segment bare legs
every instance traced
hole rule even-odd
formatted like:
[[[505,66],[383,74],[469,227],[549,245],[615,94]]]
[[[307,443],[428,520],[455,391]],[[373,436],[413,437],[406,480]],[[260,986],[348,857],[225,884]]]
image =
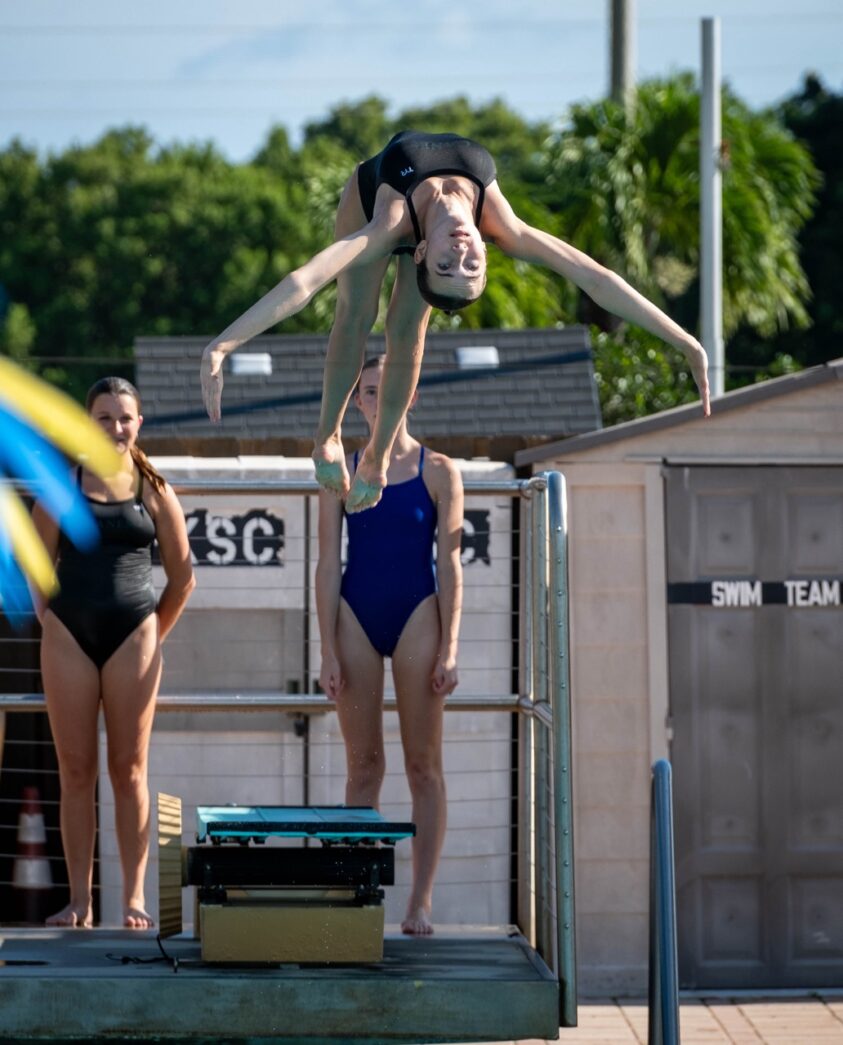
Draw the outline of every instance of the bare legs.
[[[349,270],[338,277],[336,314],[329,340],[324,374],[321,414],[314,442],[313,460],[318,483],[330,492],[345,498],[347,511],[359,511],[376,504],[386,483],[386,472],[392,445],[416,387],[424,346],[424,339],[431,310],[417,291],[414,261],[404,254],[396,258],[397,272],[386,320],[387,356],[381,387],[379,408],[372,439],[361,458],[353,483],[349,480],[341,438],[341,424],[350,397],[359,378],[368,337],[377,318],[381,286],[390,258]],[[363,227],[367,220],[361,206],[356,171],[345,187],[337,212],[334,235],[339,239]]]
[[[94,844],[96,829],[94,792],[97,776],[97,722],[100,694],[99,672],[90,660],[82,654],[74,639],[53,613],[47,611],[44,620],[41,654],[41,666],[48,713],[58,759],[61,790],[60,816],[61,832],[70,888],[70,904],[47,920],[47,925],[89,928],[92,924],[92,883]]]
[[[396,257],[397,272],[386,320],[386,355],[379,393],[377,413],[371,439],[360,460],[346,503],[346,511],[353,512],[372,507],[379,501],[382,489],[386,486],[386,475],[392,446],[417,386],[424,349],[425,338],[431,310],[421,297],[416,286],[414,261],[406,254]]]
[[[341,438],[341,422],[362,367],[367,338],[377,317],[381,286],[388,263],[388,258],[372,264],[351,269],[337,278],[337,301],[334,321],[329,339],[323,379],[323,391],[320,418],[314,442],[313,458],[317,481],[324,488],[338,496],[346,497],[350,485]],[[335,238],[340,239],[363,227],[367,221],[360,199],[356,171],[345,187],[338,207],[335,224]]]
[[[413,842],[413,883],[402,930],[409,934],[427,934],[433,931],[431,920],[433,884],[446,830],[446,796],[442,765],[442,726],[444,699],[433,694],[430,680],[439,644],[439,615],[434,595],[419,605],[405,627],[392,660],[406,770],[412,798],[413,820],[418,830]],[[340,601],[337,640],[346,686],[336,706],[346,748],[348,768],[346,804],[378,805],[385,769],[382,723],[383,659],[376,653],[346,602]]]
[[[433,693],[431,679],[439,645],[439,614],[436,596],[431,596],[417,607],[404,629],[392,659],[392,667],[396,690],[405,767],[412,798],[412,817],[417,829],[413,844],[413,884],[402,929],[407,934],[432,934],[432,897],[434,880],[445,836],[447,817],[446,794],[442,763],[442,747],[444,698]]]
[[[337,641],[345,686],[337,702],[338,717],[345,744],[347,764],[346,805],[367,805],[377,808],[385,771],[382,714],[384,679],[384,660],[372,647],[359,623],[344,600],[340,600],[337,629]]]
[[[149,743],[162,667],[157,615],[153,614],[145,620],[119,648],[102,669],[102,696],[108,747],[108,769],[115,800],[115,826],[123,876],[123,923],[126,927],[144,929],[153,927],[154,921],[145,909],[144,880],[149,848],[150,806],[147,776]]]
[[[367,339],[377,315],[380,284],[386,265],[385,261],[377,273],[372,273],[372,266],[340,276],[337,281],[337,300],[335,317],[329,340],[323,379],[323,391],[320,419],[315,438],[313,457],[317,481],[326,489],[340,497],[347,496],[350,484],[341,437],[341,422],[363,364]]]
[[[45,613],[41,661],[49,717],[58,757],[61,788],[61,830],[70,887],[70,904],[47,921],[49,925],[86,927],[92,925],[92,882],[95,833],[95,786],[98,773],[97,716],[102,698],[108,742],[109,770],[115,797],[115,822],[124,880],[124,925],[135,928],[149,928],[153,923],[144,907],[143,880],[148,850],[149,800],[146,778],[148,743],[161,667],[156,615],[149,616],[126,640],[99,672],[52,612]]]

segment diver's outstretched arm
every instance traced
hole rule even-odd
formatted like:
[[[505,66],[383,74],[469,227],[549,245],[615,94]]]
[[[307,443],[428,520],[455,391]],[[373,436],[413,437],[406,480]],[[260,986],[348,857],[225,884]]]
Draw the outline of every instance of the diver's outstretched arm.
[[[204,350],[201,365],[201,379],[204,404],[211,420],[218,421],[221,415],[222,365],[226,356],[247,341],[303,309],[315,294],[344,271],[390,253],[394,245],[395,235],[371,223],[362,229],[333,243],[286,277],[210,342]]]
[[[677,324],[665,313],[631,286],[621,277],[571,245],[522,221],[497,189],[492,195],[492,205],[484,214],[484,235],[509,256],[546,267],[568,278],[605,310],[641,327],[682,351],[687,360],[700,393],[704,415],[710,415],[710,396],[707,372],[707,355],[699,341]]]

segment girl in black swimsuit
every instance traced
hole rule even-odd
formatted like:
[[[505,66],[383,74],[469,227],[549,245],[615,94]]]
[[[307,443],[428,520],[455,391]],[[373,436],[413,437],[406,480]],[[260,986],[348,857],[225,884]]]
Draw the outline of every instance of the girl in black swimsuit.
[[[94,550],[82,553],[60,534],[53,520],[36,504],[33,521],[55,562],[61,591],[48,603],[35,606],[42,624],[41,667],[48,712],[58,758],[61,788],[61,828],[70,888],[70,904],[47,921],[49,925],[87,927],[92,924],[92,875],[96,823],[95,792],[98,764],[98,712],[102,703],[108,746],[108,766],[115,799],[115,824],[123,875],[123,925],[133,928],[150,928],[154,922],[145,909],[144,880],[149,840],[148,746],[161,671],[161,642],[180,616],[194,583],[184,516],[174,493],[136,445],[141,422],[139,394],[128,381],[108,377],[96,383],[88,394],[87,410],[113,441],[124,465],[108,484],[80,469],[76,478],[89,503],[101,536]],[[152,583],[151,548],[156,538],[167,581],[157,605]]]
[[[346,499],[346,511],[358,511],[376,505],[385,482],[390,450],[417,383],[431,305],[449,310],[466,306],[483,292],[486,278],[486,243],[492,243],[512,258],[543,265],[573,281],[602,308],[648,330],[684,352],[700,391],[705,415],[709,413],[706,353],[698,341],[620,278],[577,249],[519,219],[499,189],[491,156],[481,145],[456,135],[402,131],[376,156],[360,165],[346,185],[336,214],[335,242],[288,276],[219,335],[204,350],[201,373],[204,402],[212,420],[219,420],[224,357],[244,342],[302,309],[319,289],[336,279],[337,304],[324,375],[322,408],[313,457],[320,485]],[[397,252],[398,269],[386,320],[387,357],[378,414],[371,439],[350,484],[341,438],[341,422],[363,362],[367,337],[377,317],[382,281],[391,256]]]

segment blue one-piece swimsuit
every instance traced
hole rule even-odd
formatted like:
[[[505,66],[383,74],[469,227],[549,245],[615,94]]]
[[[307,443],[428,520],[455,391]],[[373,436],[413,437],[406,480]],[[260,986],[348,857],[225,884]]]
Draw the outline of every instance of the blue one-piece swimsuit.
[[[412,479],[385,487],[379,504],[363,512],[346,515],[348,538],[347,563],[341,584],[341,594],[361,625],[373,647],[382,656],[392,656],[405,626],[416,607],[436,590],[433,551],[437,511],[423,480],[424,447],[420,450],[418,475]],[[357,454],[353,463],[356,471]]]

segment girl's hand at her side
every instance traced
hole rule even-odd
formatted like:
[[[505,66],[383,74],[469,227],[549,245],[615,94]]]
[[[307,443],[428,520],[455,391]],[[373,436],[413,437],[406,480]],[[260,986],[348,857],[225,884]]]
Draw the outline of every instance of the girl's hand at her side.
[[[434,693],[440,696],[447,696],[452,693],[459,682],[456,661],[454,657],[444,658],[440,656],[437,660],[432,676],[432,686]]]
[[[332,701],[336,701],[344,689],[345,683],[339,661],[336,655],[323,653],[319,678],[319,683],[323,691]]]

